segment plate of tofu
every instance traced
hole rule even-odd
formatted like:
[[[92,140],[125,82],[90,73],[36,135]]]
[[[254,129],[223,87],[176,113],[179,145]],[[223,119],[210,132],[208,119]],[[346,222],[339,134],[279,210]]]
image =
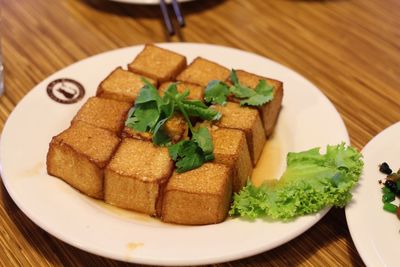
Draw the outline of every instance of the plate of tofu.
[[[109,258],[135,263],[161,265],[193,265],[225,262],[250,256],[269,250],[289,241],[306,231],[321,219],[330,208],[285,223],[267,218],[252,220],[228,216],[232,195],[240,190],[250,178],[254,184],[279,178],[285,167],[287,153],[344,142],[349,143],[349,138],[343,121],[333,105],[321,91],[299,74],[265,57],[237,49],[206,44],[182,43],[162,43],[128,47],[97,55],[68,66],[45,79],[28,93],[10,115],[3,131],[0,146],[1,175],[6,189],[19,208],[36,224],[54,236],[80,249]],[[176,83],[178,92],[189,91],[188,99],[204,101],[204,91],[210,81],[217,80],[232,83],[229,69],[235,69],[240,83],[252,88],[262,79],[273,85],[274,95],[273,100],[257,108],[241,106],[235,99],[228,99],[227,104],[211,106],[223,116],[209,127],[214,147],[214,159],[193,170],[181,173],[177,172],[166,147],[156,146],[151,142],[153,134],[134,130],[126,126],[127,115],[144,85],[143,78],[163,95],[169,84]],[[180,114],[175,114],[165,123],[165,131],[174,143],[187,137],[188,128]]]

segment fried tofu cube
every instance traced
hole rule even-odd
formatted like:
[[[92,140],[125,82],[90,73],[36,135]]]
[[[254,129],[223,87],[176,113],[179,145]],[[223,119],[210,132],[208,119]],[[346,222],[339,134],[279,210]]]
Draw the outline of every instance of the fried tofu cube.
[[[128,65],[128,69],[133,72],[146,76],[158,81],[160,83],[165,81],[174,80],[177,74],[181,72],[185,68],[187,64],[186,59],[183,55],[178,54],[172,51],[148,44],[144,48],[137,56],[133,61],[133,62]]]
[[[243,85],[247,86],[251,88],[255,88],[260,80],[265,80],[268,84],[273,86],[274,96],[273,100],[258,108],[260,113],[264,128],[266,136],[269,137],[272,133],[277,121],[278,116],[281,108],[283,96],[283,83],[277,80],[272,79],[260,76],[241,70],[237,70],[236,72],[239,82]],[[227,81],[231,82],[230,80]]]
[[[165,133],[169,136],[172,142],[175,143],[187,137],[188,131],[188,126],[183,116],[179,113],[175,114],[169,119],[165,122],[164,129]],[[152,134],[148,132],[140,132],[134,129],[125,126],[122,133],[123,137],[128,137],[146,141],[152,141]]]
[[[175,85],[177,85],[177,89],[178,93],[182,93],[186,90],[189,90],[189,94],[187,98],[190,100],[199,100],[204,102],[204,89],[206,89],[202,86],[184,82],[179,82]],[[159,92],[161,96],[163,96],[165,91],[166,91],[171,83],[172,82],[164,82],[166,83],[162,83],[159,87]]]
[[[103,199],[103,194],[104,168],[107,165],[118,145],[120,140],[115,134],[107,130],[95,127],[80,121],[73,124],[69,128],[58,135],[52,138],[47,156],[47,171],[49,174],[60,178],[83,193],[94,198]]]
[[[174,172],[167,184],[164,193],[162,207],[162,220],[166,222],[190,225],[197,225],[218,223],[222,221],[226,218],[230,204],[232,192],[232,188],[231,169],[225,165],[213,163],[204,163],[201,167],[182,173]]]
[[[97,97],[90,97],[86,102],[80,109],[74,118],[72,122],[73,124],[77,121],[82,121],[92,125],[96,127],[102,128],[119,134],[123,128],[127,113],[131,106],[131,104],[110,99],[101,98]]]
[[[115,100],[128,102],[132,104],[136,99],[144,85],[142,78],[146,79],[148,81],[155,86],[158,84],[155,80],[124,70],[120,67],[118,67],[107,77],[101,82],[97,90],[96,96],[104,98],[114,99]]]
[[[244,131],[234,129],[214,127],[211,132],[214,149],[214,162],[217,163],[224,164],[232,168],[232,186],[233,192],[239,192],[247,182],[247,181],[251,176],[253,168]]]
[[[105,202],[122,208],[129,209],[144,213],[150,215],[157,215],[161,205],[160,201],[163,187],[170,177],[173,170],[173,162],[170,157],[167,148],[156,146],[149,142],[128,138],[124,138],[105,170],[105,192],[104,196]]]
[[[231,102],[227,102],[226,106],[216,105],[212,107],[220,112],[222,116],[220,120],[216,122],[216,126],[224,128],[238,129],[244,131],[249,149],[250,155],[254,166],[255,166],[263,150],[266,141],[266,137],[264,131],[259,113],[257,109],[246,107],[241,106],[237,103]]]
[[[230,73],[228,69],[216,63],[200,57],[197,57],[184,71],[177,76],[177,80],[180,81],[196,84],[206,87],[210,81],[215,80],[225,81],[228,77]]]

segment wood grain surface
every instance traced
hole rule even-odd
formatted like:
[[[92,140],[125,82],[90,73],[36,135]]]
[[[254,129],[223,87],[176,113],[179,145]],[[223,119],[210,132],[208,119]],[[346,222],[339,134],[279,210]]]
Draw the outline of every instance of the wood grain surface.
[[[193,42],[208,43],[234,47],[262,55],[293,69],[314,83],[334,104],[344,120],[350,135],[352,144],[358,149],[362,149],[371,138],[388,126],[400,120],[400,0],[327,0],[323,1],[311,0],[199,0],[181,4],[187,25],[172,37],[167,35],[158,6],[133,5],[101,0],[1,0],[0,36],[5,70],[5,93],[0,98],[0,131],[15,106],[34,86],[49,75],[72,63],[98,53],[127,46],[155,42]],[[129,264],[96,256],[73,247],[53,237],[31,222],[16,206],[2,184],[0,190],[0,266],[124,266]],[[249,258],[214,266],[363,266],[362,261],[355,248],[348,230],[343,209],[332,209],[322,220],[309,230],[295,239],[273,250]]]

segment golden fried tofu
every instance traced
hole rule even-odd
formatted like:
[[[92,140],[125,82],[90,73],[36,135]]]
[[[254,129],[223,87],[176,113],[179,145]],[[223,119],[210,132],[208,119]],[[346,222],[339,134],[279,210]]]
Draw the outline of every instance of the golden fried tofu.
[[[251,176],[253,168],[245,135],[243,131],[235,129],[223,128],[216,127],[214,126],[211,132],[214,149],[215,163],[224,164],[232,168],[232,186],[233,192],[239,192]]]
[[[227,165],[212,163],[205,163],[199,168],[182,173],[174,172],[172,176],[165,187],[162,205],[162,212],[161,216],[163,221],[172,223],[192,225],[197,225],[218,223],[222,221],[226,218],[230,204],[232,192],[232,187],[231,170]]]
[[[105,170],[104,196],[105,202],[119,207],[133,210],[152,215],[157,215],[158,206],[160,201],[163,187],[170,177],[173,170],[173,162],[170,157],[167,148],[153,145],[151,142],[128,138],[124,138]]]
[[[80,121],[73,124],[69,128],[58,135],[52,138],[47,156],[47,171],[49,174],[60,178],[86,195],[96,198],[103,199],[103,193],[104,169],[121,140],[115,134],[107,130],[95,127]]]
[[[156,81],[147,77],[136,74],[129,71],[124,70],[120,67],[118,67],[107,77],[101,82],[97,90],[96,96],[104,98],[114,99],[115,100],[128,102],[132,104],[136,99],[144,85],[142,78],[144,78],[148,81],[155,86],[158,85]]]
[[[124,102],[108,99],[96,97],[90,97],[77,113],[72,122],[73,124],[77,121],[83,121],[96,127],[102,128],[119,134],[123,128],[127,113],[132,105],[130,103]]]
[[[216,63],[200,57],[197,57],[186,69],[177,76],[177,80],[180,81],[196,84],[206,87],[210,81],[215,80],[225,81],[228,77],[230,73],[228,69]]]
[[[155,46],[156,45],[147,44],[141,52],[137,56],[133,61],[133,62],[128,65],[128,69],[133,72],[149,77],[161,83],[165,81],[174,80],[177,74],[181,72],[185,68],[187,64],[186,59],[183,55],[178,54],[172,51]]]
[[[178,82],[177,85],[177,90],[179,93],[183,93],[186,89],[189,90],[189,94],[188,99],[193,100],[199,100],[204,102],[204,92],[205,88],[202,86],[184,82]],[[159,87],[159,92],[161,96],[163,96],[165,91],[169,88],[167,87],[172,83],[170,82],[164,82],[166,83],[162,83]]]
[[[170,138],[173,143],[175,143],[187,137],[188,131],[188,126],[184,118],[180,113],[176,113],[169,119],[165,123],[164,129],[166,133]],[[141,140],[148,141],[152,141],[152,134],[148,132],[140,132],[126,126],[125,126],[122,133],[123,137],[129,137]]]
[[[276,124],[277,120],[281,107],[283,96],[283,83],[277,80],[267,78],[260,76],[241,70],[236,71],[239,82],[243,85],[247,86],[251,88],[255,88],[260,80],[266,80],[268,84],[274,87],[273,92],[274,90],[274,97],[272,101],[265,104],[258,108],[259,109],[265,132],[267,137],[271,135]],[[231,82],[230,80],[227,81]]]
[[[243,107],[236,103],[231,102],[227,102],[225,106],[218,105],[214,105],[213,108],[220,112],[222,116],[220,120],[216,122],[217,126],[224,128],[238,129],[244,131],[249,149],[250,155],[254,166],[255,166],[263,150],[266,141],[266,137],[264,131],[259,113],[256,109],[247,107]]]

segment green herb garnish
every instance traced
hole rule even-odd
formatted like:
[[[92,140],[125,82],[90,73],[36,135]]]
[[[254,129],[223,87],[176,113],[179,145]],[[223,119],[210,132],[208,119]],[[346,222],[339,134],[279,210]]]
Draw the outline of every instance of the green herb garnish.
[[[143,79],[145,86],[141,89],[133,107],[128,114],[128,118],[125,123],[126,126],[140,132],[149,132],[153,135],[152,139],[154,144],[161,145],[169,144],[170,139],[164,130],[164,125],[167,120],[173,116],[175,103],[167,98],[161,98],[156,88],[151,84],[147,80]],[[176,84],[171,84],[167,90],[168,91],[176,92]]]
[[[205,91],[205,101],[209,103],[216,104],[224,105],[226,103],[228,95],[231,94],[236,98],[240,99],[240,105],[255,106],[260,106],[272,100],[274,95],[273,86],[269,85],[265,80],[260,80],[256,87],[252,88],[245,86],[241,84],[234,69],[232,69],[230,75],[230,79],[233,84],[229,89],[228,85],[221,81],[211,81],[208,85]]]
[[[165,92],[163,97],[160,97],[156,88],[145,80],[143,80],[145,85],[141,90],[133,108],[129,111],[125,126],[141,132],[149,132],[153,135],[152,139],[155,144],[168,146],[170,156],[176,162],[177,172],[184,172],[199,167],[205,162],[213,159],[213,145],[211,136],[207,128],[201,127],[194,129],[190,121],[190,117],[197,117],[206,120],[218,120],[222,115],[218,112],[210,108],[198,100],[186,100],[189,94],[188,90],[180,94],[177,90],[175,83],[170,84]],[[181,112],[186,121],[192,136],[191,140],[185,140],[181,141],[176,144],[171,144],[170,138],[164,128],[166,121],[172,117],[175,112]]]
[[[192,117],[198,117],[204,120],[219,120],[221,116],[221,114],[215,110],[210,108],[207,106],[202,102],[198,100],[182,100],[182,104],[188,115]]]
[[[160,117],[160,107],[162,104],[162,100],[158,93],[157,89],[151,84],[144,80],[145,85],[141,91],[140,91],[135,103],[135,106],[130,110],[128,114],[128,118],[125,123],[125,125],[131,128],[141,132],[151,131],[157,123]]]
[[[194,169],[200,166],[207,161],[214,160],[213,149],[213,145],[211,136],[207,128],[201,127],[196,131],[192,132],[193,135],[191,140],[185,140],[181,141],[176,144],[169,146],[169,153],[172,159],[176,162],[177,172],[179,173]]]
[[[229,89],[228,85],[222,82],[217,80],[212,80],[214,81],[209,82],[205,90],[205,100],[206,102],[215,104],[224,105],[226,104],[227,97],[229,93]]]
[[[214,160],[213,151],[213,145],[211,136],[207,128],[203,127],[199,127],[198,129],[194,129],[191,123],[189,116],[198,116],[210,120],[221,116],[214,110],[207,108],[202,102],[194,100],[177,101],[178,108],[186,120],[193,138],[190,140],[183,140],[176,144],[169,147],[169,153],[171,157],[176,163],[177,171],[178,173],[197,168],[207,161]],[[182,95],[177,95],[178,98],[185,98],[189,93],[185,91]]]
[[[176,163],[176,167],[177,167],[176,171],[179,173],[194,169],[202,165],[205,161],[204,157],[200,148],[194,141],[185,140],[180,142],[169,147],[169,153],[171,157]]]
[[[255,89],[254,89],[241,85],[237,77],[236,70],[232,69],[230,76],[233,83],[229,90],[237,98],[241,99],[240,104],[241,105],[256,106],[260,106],[272,100],[274,95],[273,86],[269,85],[265,80],[260,80]]]

